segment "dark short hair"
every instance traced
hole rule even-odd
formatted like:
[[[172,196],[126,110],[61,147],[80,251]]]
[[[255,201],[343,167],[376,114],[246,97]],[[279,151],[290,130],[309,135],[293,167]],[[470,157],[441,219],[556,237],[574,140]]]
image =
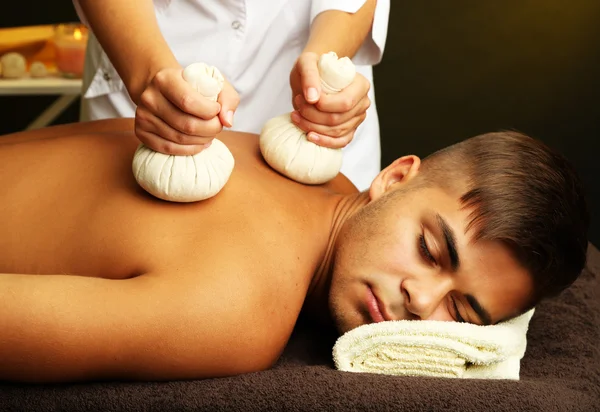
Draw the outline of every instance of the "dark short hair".
[[[480,135],[466,140],[434,153],[423,161],[424,179],[432,178],[439,183],[451,181],[461,181],[461,202],[464,207],[472,210],[467,232],[474,230],[473,241],[483,240],[499,241],[507,245],[517,260],[533,276],[534,292],[530,306],[534,305],[542,299],[557,295],[575,281],[586,263],[587,239],[590,218],[582,183],[575,170],[566,158],[540,141],[514,131],[507,131]]]

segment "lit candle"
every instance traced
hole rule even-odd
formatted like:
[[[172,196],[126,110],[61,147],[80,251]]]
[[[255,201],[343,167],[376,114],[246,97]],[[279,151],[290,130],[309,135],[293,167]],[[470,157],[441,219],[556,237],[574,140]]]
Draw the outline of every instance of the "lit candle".
[[[70,77],[81,77],[83,73],[85,57],[85,52],[87,44],[87,29],[81,25],[59,25],[56,30],[54,41],[56,52],[56,65],[59,72],[65,76]]]

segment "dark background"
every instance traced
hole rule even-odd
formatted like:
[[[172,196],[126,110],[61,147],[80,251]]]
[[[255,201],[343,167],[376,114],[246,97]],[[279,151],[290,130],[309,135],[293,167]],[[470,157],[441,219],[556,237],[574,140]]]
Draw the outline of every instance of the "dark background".
[[[424,156],[435,150],[476,134],[503,129],[516,129],[541,139],[562,152],[575,164],[586,184],[592,212],[590,240],[600,246],[600,163],[597,159],[600,151],[600,0],[504,0],[500,1],[460,0],[392,1],[389,33],[383,62],[375,70],[375,86],[382,133],[383,164],[387,165],[399,155],[410,153]],[[0,27],[56,23],[77,20],[70,0],[54,1],[29,0],[5,4],[0,15]],[[0,97],[0,134],[22,130],[54,97]],[[54,123],[74,122],[78,120],[78,104],[76,103]]]

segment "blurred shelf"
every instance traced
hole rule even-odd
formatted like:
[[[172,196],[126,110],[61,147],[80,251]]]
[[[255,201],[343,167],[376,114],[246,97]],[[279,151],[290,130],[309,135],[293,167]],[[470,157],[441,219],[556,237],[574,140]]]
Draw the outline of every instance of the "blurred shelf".
[[[0,79],[0,95],[77,95],[81,93],[82,79],[72,79],[54,76],[43,78],[33,78],[11,79]]]

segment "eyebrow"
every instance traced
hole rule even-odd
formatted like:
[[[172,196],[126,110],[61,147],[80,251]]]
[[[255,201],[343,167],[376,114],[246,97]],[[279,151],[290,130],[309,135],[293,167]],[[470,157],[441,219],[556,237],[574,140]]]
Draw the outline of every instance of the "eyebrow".
[[[456,238],[453,230],[447,223],[441,215],[436,214],[437,221],[444,238],[446,246],[449,256],[452,270],[456,272],[460,265],[460,261],[458,253],[456,247]]]
[[[487,311],[482,307],[475,297],[469,294],[465,294],[465,298],[478,316],[484,325],[491,325],[491,317]]]
[[[492,318],[487,310],[485,310],[473,295],[465,294],[465,298],[469,303],[481,321],[485,325],[492,325]]]
[[[460,267],[460,261],[456,246],[456,238],[453,230],[441,215],[436,214],[437,221],[443,235],[451,263],[451,267],[454,272]],[[469,294],[465,294],[466,299],[484,325],[490,325],[492,322],[488,311],[484,309],[475,297]]]

